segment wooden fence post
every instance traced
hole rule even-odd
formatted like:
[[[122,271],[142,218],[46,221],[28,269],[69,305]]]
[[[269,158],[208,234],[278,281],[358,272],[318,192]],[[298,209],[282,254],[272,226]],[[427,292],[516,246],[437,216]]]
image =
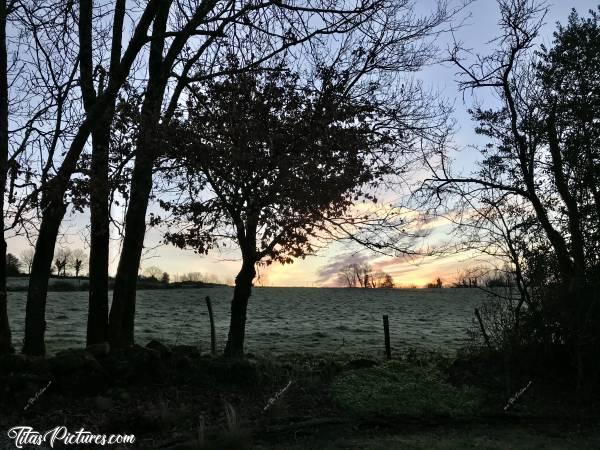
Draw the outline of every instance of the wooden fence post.
[[[209,296],[206,296],[205,300],[206,300],[210,323],[211,337],[211,353],[213,356],[216,355],[216,337],[214,319],[211,300]]]
[[[385,338],[385,347],[387,360],[391,360],[391,352],[390,339],[389,326],[389,322],[388,315],[383,315],[384,334]]]
[[[492,348],[489,337],[485,329],[485,327],[482,318],[478,309],[479,308],[475,308],[474,313],[478,321],[480,329],[486,345],[489,349],[493,349]]]

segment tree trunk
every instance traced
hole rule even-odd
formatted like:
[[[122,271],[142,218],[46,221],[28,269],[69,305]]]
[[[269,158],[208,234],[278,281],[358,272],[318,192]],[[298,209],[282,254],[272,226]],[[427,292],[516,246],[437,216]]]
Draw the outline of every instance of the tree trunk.
[[[6,184],[8,169],[8,113],[8,89],[7,72],[6,27],[7,12],[5,0],[1,0],[0,3],[0,191],[0,210],[3,216],[2,225],[2,236],[0,236],[0,347],[0,354],[12,352],[11,332],[8,318],[7,305],[6,274],[6,243],[4,237],[4,195],[6,188]]]
[[[45,343],[44,339],[46,327],[45,314],[48,285],[56,240],[62,220],[66,211],[66,207],[63,203],[51,202],[44,211],[35,250],[29,282],[27,302],[26,306],[25,335],[23,353],[28,355],[43,356],[45,352]]]
[[[110,242],[109,193],[108,178],[109,172],[108,157],[112,111],[104,119],[98,130],[93,135],[93,142],[90,184],[90,221],[91,225],[90,246],[89,277],[89,302],[87,332],[87,346],[108,341],[108,286],[109,246]]]
[[[120,348],[133,345],[134,341],[134,323],[137,279],[146,228],[146,214],[152,182],[153,157],[142,157],[142,152],[138,152],[134,168],[130,200],[126,216],[125,233],[118,267],[116,276],[109,322],[109,337],[111,348]]]
[[[150,47],[148,70],[149,76],[145,98],[142,106],[139,133],[136,145],[136,155],[132,177],[130,197],[125,222],[125,231],[119,263],[117,271],[109,320],[109,339],[111,348],[121,348],[134,344],[134,326],[137,279],[146,229],[146,215],[152,184],[153,167],[158,145],[158,129],[162,103],[169,74],[164,69],[163,53],[165,42],[164,38],[154,38]],[[164,36],[171,2],[164,0],[153,24],[152,36]]]
[[[586,270],[585,245],[581,224],[581,215],[576,197],[571,191],[565,171],[558,135],[556,123],[556,112],[553,108],[547,121],[548,142],[553,164],[552,169],[553,178],[558,191],[565,205],[568,219],[568,226],[571,237],[570,250],[574,265],[574,277],[578,277],[585,274]]]
[[[2,236],[0,239],[0,317],[0,355],[14,352],[12,345],[10,325],[8,320],[7,303],[6,276],[6,242]]]
[[[110,229],[109,151],[111,127],[115,108],[115,99],[112,99],[96,130],[92,134],[92,155],[90,179],[90,221],[91,225],[90,248],[89,277],[89,302],[87,332],[87,346],[108,342],[108,325],[109,303],[108,297]],[[126,9],[126,0],[116,0],[114,14],[109,77],[114,78],[114,72],[121,59],[123,26]],[[88,55],[86,73],[88,81],[89,98],[94,96],[93,87],[92,56],[90,51]],[[81,37],[90,39],[81,46],[91,47],[91,28],[89,33]],[[88,7],[88,15],[86,19],[92,24],[91,3]],[[99,85],[99,92],[103,89],[102,80]]]
[[[254,260],[244,260],[242,267],[235,280],[235,285],[233,298],[231,304],[231,312],[230,325],[228,339],[225,349],[225,356],[230,357],[243,357],[244,351],[245,329],[248,301],[251,294],[252,286],[252,282],[256,274]]]
[[[142,122],[140,126],[140,134],[136,145],[137,151],[132,177],[130,198],[126,216],[125,231],[119,263],[116,276],[109,322],[109,338],[112,349],[134,345],[134,327],[136,292],[137,280],[146,229],[146,215],[152,184],[152,175],[157,143],[156,129],[160,115],[160,108],[164,89],[151,90],[150,85],[142,110]]]

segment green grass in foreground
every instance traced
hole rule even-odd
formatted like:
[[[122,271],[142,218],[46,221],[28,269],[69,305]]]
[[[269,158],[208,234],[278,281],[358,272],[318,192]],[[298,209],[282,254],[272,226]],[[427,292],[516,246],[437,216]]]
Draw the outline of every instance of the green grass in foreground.
[[[332,386],[334,398],[342,409],[359,416],[383,415],[388,416],[445,416],[454,417],[475,415],[481,408],[483,394],[477,389],[470,387],[457,388],[446,382],[440,369],[434,364],[415,365],[400,361],[393,361],[380,366],[344,372],[335,379]]]

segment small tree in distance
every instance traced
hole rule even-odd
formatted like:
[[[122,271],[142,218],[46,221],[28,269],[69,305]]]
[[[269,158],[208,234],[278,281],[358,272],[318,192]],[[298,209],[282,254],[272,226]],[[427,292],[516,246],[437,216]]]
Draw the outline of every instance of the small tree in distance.
[[[20,274],[20,270],[21,264],[20,260],[14,255],[10,253],[9,252],[6,256],[6,275],[9,276],[16,276]]]
[[[338,273],[338,278],[340,283],[345,286],[352,288],[356,287],[367,288],[393,288],[394,286],[393,278],[387,273],[380,271],[373,272],[372,266],[366,263],[354,263],[344,266]]]
[[[72,260],[72,253],[70,249],[64,248],[60,248],[55,254],[55,260],[54,264],[57,270],[57,276],[66,276],[67,272],[66,271],[68,267],[70,267]]]
[[[384,280],[380,285],[379,287],[382,288],[389,289],[393,289],[395,286],[393,279],[391,275],[386,273],[384,279]]]
[[[162,278],[163,274],[163,270],[156,266],[150,266],[143,270],[143,276],[147,278],[153,280],[158,281]]]
[[[443,281],[438,277],[435,282],[428,283],[425,287],[429,289],[433,289],[433,288],[437,289],[441,289],[443,286]]]
[[[339,276],[340,283],[347,287],[352,288],[356,287],[358,282],[354,268],[352,264],[349,264],[341,268],[338,274],[338,278]]]
[[[27,271],[28,275],[31,271],[31,266],[33,261],[34,253],[34,249],[30,247],[24,250],[20,253],[20,259],[22,262]]]
[[[79,278],[81,271],[87,266],[88,260],[88,255],[83,249],[77,249],[72,252],[71,262],[71,267],[75,273],[75,278]]]

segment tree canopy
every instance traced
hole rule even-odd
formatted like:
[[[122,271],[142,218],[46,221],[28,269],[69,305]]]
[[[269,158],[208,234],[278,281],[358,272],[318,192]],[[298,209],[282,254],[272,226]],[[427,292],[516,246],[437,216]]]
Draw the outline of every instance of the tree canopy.
[[[174,211],[182,230],[168,232],[166,239],[180,247],[191,247],[203,253],[227,240],[234,240],[251,259],[285,263],[314,251],[313,239],[323,237],[331,219],[344,217],[359,197],[374,200],[368,190],[390,172],[395,158],[395,135],[389,130],[377,130],[380,109],[374,97],[353,98],[345,94],[346,85],[343,76],[330,69],[319,70],[315,77],[303,83],[296,74],[282,65],[278,70],[235,74],[209,82],[195,92],[188,104],[187,117],[176,124],[170,149],[178,169],[183,164],[183,177],[167,176],[179,184],[184,198],[182,202],[162,202],[165,208]]]

